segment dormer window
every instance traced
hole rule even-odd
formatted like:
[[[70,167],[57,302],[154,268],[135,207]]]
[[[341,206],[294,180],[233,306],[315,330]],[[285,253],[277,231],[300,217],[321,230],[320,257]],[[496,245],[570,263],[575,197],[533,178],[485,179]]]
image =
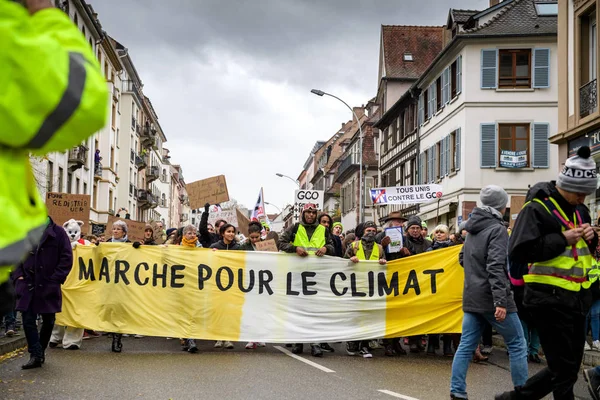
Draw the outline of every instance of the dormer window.
[[[413,61],[413,57],[412,53],[410,53],[406,52],[405,54],[404,52],[403,59],[405,61]]]
[[[547,2],[543,3],[539,2],[540,3],[535,3],[535,5],[536,11],[538,16],[557,16],[558,14],[558,3],[556,2]]]

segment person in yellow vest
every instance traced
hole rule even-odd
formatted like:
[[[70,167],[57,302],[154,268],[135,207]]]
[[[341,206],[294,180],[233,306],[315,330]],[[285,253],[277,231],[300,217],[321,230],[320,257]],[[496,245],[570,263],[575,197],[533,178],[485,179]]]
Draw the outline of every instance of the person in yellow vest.
[[[280,236],[278,244],[279,250],[288,253],[294,253],[301,257],[305,257],[314,255],[320,257],[326,255],[335,256],[334,245],[330,234],[326,228],[318,222],[317,215],[318,210],[316,204],[308,203],[303,206],[301,217],[301,222],[295,224],[287,230]],[[323,352],[319,343],[311,343],[311,354],[316,357],[323,357]],[[296,343],[292,345],[292,352],[300,355],[303,351],[303,343]]]
[[[0,315],[4,315],[13,304],[13,288],[8,282],[11,270],[22,261],[23,257],[37,245],[47,225],[47,214],[44,202],[37,190],[29,161],[29,154],[38,156],[57,151],[64,151],[80,143],[90,135],[104,126],[108,112],[108,92],[106,82],[89,43],[65,13],[54,8],[51,0],[25,0],[20,2],[0,0],[0,125],[0,217],[7,228],[0,231]]]
[[[584,204],[586,196],[595,192],[598,184],[597,179],[596,163],[591,157],[589,146],[579,148],[576,155],[567,159],[557,181],[539,183],[530,188],[526,197],[526,203],[517,218],[509,241],[510,279],[523,279],[525,286],[522,305],[530,312],[532,326],[537,328],[548,365],[521,386],[512,391],[497,395],[495,399],[542,399],[552,391],[554,399],[574,399],[573,387],[577,380],[583,356],[586,330],[585,324],[587,312],[591,304],[590,286],[597,278],[598,272],[593,254],[599,238],[590,225],[591,221],[588,208]],[[521,270],[515,270],[517,265],[522,265]]]
[[[344,258],[350,259],[354,263],[358,263],[361,261],[377,261],[383,265],[387,263],[384,249],[381,244],[376,243],[377,227],[375,223],[371,221],[358,224],[355,230],[356,237],[360,239],[348,245]],[[351,341],[346,343],[346,351],[348,355],[360,355],[364,358],[371,358],[372,354],[369,347],[369,339],[362,341]]]

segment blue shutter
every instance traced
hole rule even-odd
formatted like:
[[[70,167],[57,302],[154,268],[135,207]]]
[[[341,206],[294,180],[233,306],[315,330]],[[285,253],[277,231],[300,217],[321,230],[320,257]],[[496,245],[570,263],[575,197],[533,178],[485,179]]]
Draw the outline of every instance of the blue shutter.
[[[461,55],[457,58],[456,79],[457,91],[457,95],[462,92],[462,55]]]
[[[490,124],[481,124],[481,168],[495,168],[497,164],[497,156],[498,150],[496,142],[496,123]]]
[[[431,112],[432,117],[437,111],[437,107],[436,109],[437,103],[437,83],[435,82],[434,81],[430,87],[431,110]]]
[[[443,139],[439,142],[440,146],[440,150],[439,171],[439,175],[440,179],[444,177],[446,174],[446,153],[445,140]]]
[[[418,177],[418,184],[424,184],[425,182],[425,157],[426,153],[420,153],[419,158]]]
[[[448,78],[447,74],[448,68],[444,69],[444,70],[441,75],[442,93],[442,105],[445,105],[448,101]]]
[[[445,155],[446,171],[446,175],[450,174],[451,170],[452,151],[451,146],[452,142],[451,141],[451,137],[452,136],[448,135],[444,138],[445,143],[446,157]]]
[[[434,162],[433,153],[433,147],[430,147],[427,152],[427,161],[428,165],[427,172],[427,183],[432,183],[434,179],[434,171],[433,160]]]
[[[533,88],[550,88],[550,49],[534,49],[533,56]]]
[[[461,128],[458,128],[455,135],[455,151],[454,155],[455,159],[454,158],[455,164],[455,169],[456,171],[460,170],[461,164]]]
[[[532,159],[533,161],[532,166],[535,168],[549,168],[549,123],[533,123],[533,154]]]
[[[495,89],[497,86],[497,63],[498,51],[495,49],[481,49],[481,89]]]
[[[418,124],[419,126],[423,124],[424,120],[424,97],[422,92],[419,97],[418,104]]]

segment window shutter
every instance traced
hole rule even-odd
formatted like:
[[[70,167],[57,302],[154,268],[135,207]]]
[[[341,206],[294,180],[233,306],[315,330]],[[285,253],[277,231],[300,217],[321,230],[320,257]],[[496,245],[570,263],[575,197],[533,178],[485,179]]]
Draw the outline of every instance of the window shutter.
[[[431,85],[431,90],[432,110],[432,115],[436,113],[438,111],[437,108],[437,82],[433,81],[435,82]]]
[[[446,173],[446,159],[445,144],[445,140],[443,139],[439,142],[440,146],[440,150],[439,171],[439,176],[441,180],[445,175]]]
[[[533,58],[533,88],[550,88],[550,70],[550,49],[534,49]]]
[[[549,168],[549,123],[533,123],[533,161],[532,166],[535,168]]]
[[[424,97],[422,92],[419,97],[418,104],[418,124],[419,126],[423,124],[424,120]]]
[[[496,160],[498,151],[496,143],[496,124],[481,124],[481,168],[496,168]]]
[[[435,165],[434,152],[434,148],[433,146],[429,148],[428,153],[428,179],[427,183],[431,183],[434,181],[435,173],[434,169]]]
[[[425,153],[420,153],[419,158],[419,165],[417,173],[418,173],[418,184],[424,184],[425,178],[424,170],[425,166]]]
[[[455,169],[456,171],[460,170],[461,164],[461,128],[458,128],[455,135],[455,155],[454,153],[455,161]]]
[[[462,55],[457,58],[456,79],[457,91],[457,95],[458,94],[462,92]]]
[[[448,83],[447,76],[447,68],[446,68],[441,75],[442,93],[442,103],[443,105],[447,103],[448,92],[447,81]]]
[[[446,164],[446,175],[450,174],[451,170],[452,161],[451,136],[447,135],[444,139],[446,143],[445,144],[446,156],[445,160]]]
[[[496,49],[481,49],[481,89],[495,89],[497,86],[497,76],[496,72],[497,68],[497,57],[498,53]]]

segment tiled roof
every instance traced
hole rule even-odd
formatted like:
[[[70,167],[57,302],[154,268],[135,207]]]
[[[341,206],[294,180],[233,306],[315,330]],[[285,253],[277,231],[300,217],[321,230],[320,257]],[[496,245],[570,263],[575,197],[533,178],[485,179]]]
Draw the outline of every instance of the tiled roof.
[[[477,10],[469,10],[455,9],[451,9],[450,11],[453,17],[454,22],[458,24],[462,24],[468,21],[469,18],[480,12]]]
[[[557,16],[538,16],[535,6],[534,0],[514,0],[505,7],[494,17],[486,23],[478,27],[467,30],[462,34],[467,35],[519,35],[523,36],[530,35],[544,35],[557,34]]]
[[[382,25],[382,36],[385,67],[385,78],[394,78],[417,79],[441,51],[443,46],[443,27],[421,26],[406,26]],[[404,53],[410,53],[413,57],[413,61],[404,61]]]

